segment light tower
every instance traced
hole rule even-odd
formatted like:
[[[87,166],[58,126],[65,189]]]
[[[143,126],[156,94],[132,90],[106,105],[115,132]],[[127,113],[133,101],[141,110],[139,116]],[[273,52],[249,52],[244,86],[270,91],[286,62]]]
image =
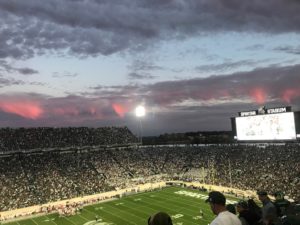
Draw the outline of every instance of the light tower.
[[[145,107],[141,105],[139,106],[137,106],[135,110],[135,114],[136,116],[139,120],[139,141],[142,146],[142,123],[141,119],[145,116],[146,112]]]

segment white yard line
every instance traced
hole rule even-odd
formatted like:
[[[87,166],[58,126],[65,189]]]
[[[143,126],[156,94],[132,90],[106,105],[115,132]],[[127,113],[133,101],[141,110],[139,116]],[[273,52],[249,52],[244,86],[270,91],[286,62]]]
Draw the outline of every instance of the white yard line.
[[[138,224],[132,222],[127,220],[126,219],[119,216],[113,214],[103,209],[101,210],[105,212],[108,214],[112,215],[112,216],[120,218],[122,220],[124,220],[128,222],[129,224],[138,225]],[[83,209],[90,212],[96,215],[98,215],[93,212],[87,209]]]
[[[69,217],[62,217],[65,219],[75,225],[77,225],[69,219],[67,218]]]
[[[126,210],[125,214],[130,214],[137,218],[141,221],[145,222],[148,218],[144,219],[146,218],[141,217],[127,211]],[[116,209],[120,211],[123,211],[121,210],[120,209],[113,206],[110,206],[111,208]],[[129,207],[124,206],[127,208]],[[124,207],[123,205],[122,207]]]
[[[51,219],[53,218],[51,218],[46,215],[45,215],[49,220],[51,222],[55,224],[55,225],[59,225],[53,220]]]
[[[32,221],[37,225],[39,224],[37,223],[31,218],[30,220]]]

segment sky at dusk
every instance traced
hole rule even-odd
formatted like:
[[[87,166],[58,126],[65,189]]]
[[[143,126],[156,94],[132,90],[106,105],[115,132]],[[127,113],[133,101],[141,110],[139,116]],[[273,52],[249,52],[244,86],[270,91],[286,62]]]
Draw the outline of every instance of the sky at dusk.
[[[300,1],[294,0],[166,0],[0,0],[0,127],[24,127],[47,126],[55,127],[76,126],[127,126],[136,134],[140,123],[134,114],[135,107],[140,104],[145,106],[147,115],[142,119],[143,135],[155,135],[168,132],[231,130],[230,117],[236,116],[239,111],[255,109],[263,105],[270,107],[290,105],[294,111],[300,110]]]

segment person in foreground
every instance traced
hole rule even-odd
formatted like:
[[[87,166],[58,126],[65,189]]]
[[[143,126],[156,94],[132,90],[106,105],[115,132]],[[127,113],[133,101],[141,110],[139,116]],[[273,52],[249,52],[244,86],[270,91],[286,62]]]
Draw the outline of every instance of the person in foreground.
[[[205,201],[209,203],[212,211],[215,215],[217,215],[215,219],[209,224],[211,225],[241,225],[241,222],[239,218],[231,212],[227,211],[226,206],[226,199],[224,195],[220,192],[217,191],[213,191],[209,193],[208,197],[209,198]]]
[[[240,216],[238,216],[242,223],[242,225],[258,225],[261,218],[255,211],[249,209],[249,205],[246,201],[240,200],[236,205],[236,209],[239,215]]]
[[[258,191],[257,194],[259,199],[262,203],[263,204],[262,209],[262,223],[267,225],[274,224],[278,221],[277,210],[275,206],[272,202],[268,196],[268,193],[265,191]]]
[[[171,218],[170,217],[167,213],[163,212],[159,212],[149,217],[148,221],[148,225],[173,225],[172,222]]]

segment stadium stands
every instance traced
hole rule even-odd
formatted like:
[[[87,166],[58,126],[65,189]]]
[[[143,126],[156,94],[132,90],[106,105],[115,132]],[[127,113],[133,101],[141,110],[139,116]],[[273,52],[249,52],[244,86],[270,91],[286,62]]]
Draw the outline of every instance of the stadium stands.
[[[137,143],[137,139],[130,131],[127,127],[106,127],[98,128],[76,127],[59,128],[42,127],[38,128],[20,128],[16,129],[12,128],[4,128],[0,129],[0,151],[14,151],[38,149],[51,148],[64,148],[71,147],[94,146],[120,145]]]
[[[45,128],[38,129],[24,132],[8,129],[7,134],[1,129],[2,151],[9,154],[3,154],[0,158],[0,181],[1,185],[0,198],[0,211],[4,211],[39,204],[112,190],[151,181],[175,179],[191,181],[190,180],[225,186],[231,186],[245,190],[252,190],[263,189],[271,193],[281,190],[292,199],[299,200],[300,194],[300,162],[299,145],[282,145],[278,146],[272,145],[262,148],[256,146],[236,145],[189,146],[164,146],[113,148],[102,147],[114,143],[130,144],[136,140],[127,128],[108,128],[94,129],[95,133],[89,134],[89,128],[67,128],[60,133],[59,129]],[[32,148],[49,149],[47,147],[56,148],[49,151],[26,151]],[[13,145],[9,145],[10,141],[4,140],[4,137],[17,138]],[[97,147],[81,147],[88,145],[90,140],[92,145],[100,145]],[[61,151],[66,146],[70,146],[67,151]],[[15,152],[17,148],[26,150]],[[63,142],[57,141],[59,137]]]

